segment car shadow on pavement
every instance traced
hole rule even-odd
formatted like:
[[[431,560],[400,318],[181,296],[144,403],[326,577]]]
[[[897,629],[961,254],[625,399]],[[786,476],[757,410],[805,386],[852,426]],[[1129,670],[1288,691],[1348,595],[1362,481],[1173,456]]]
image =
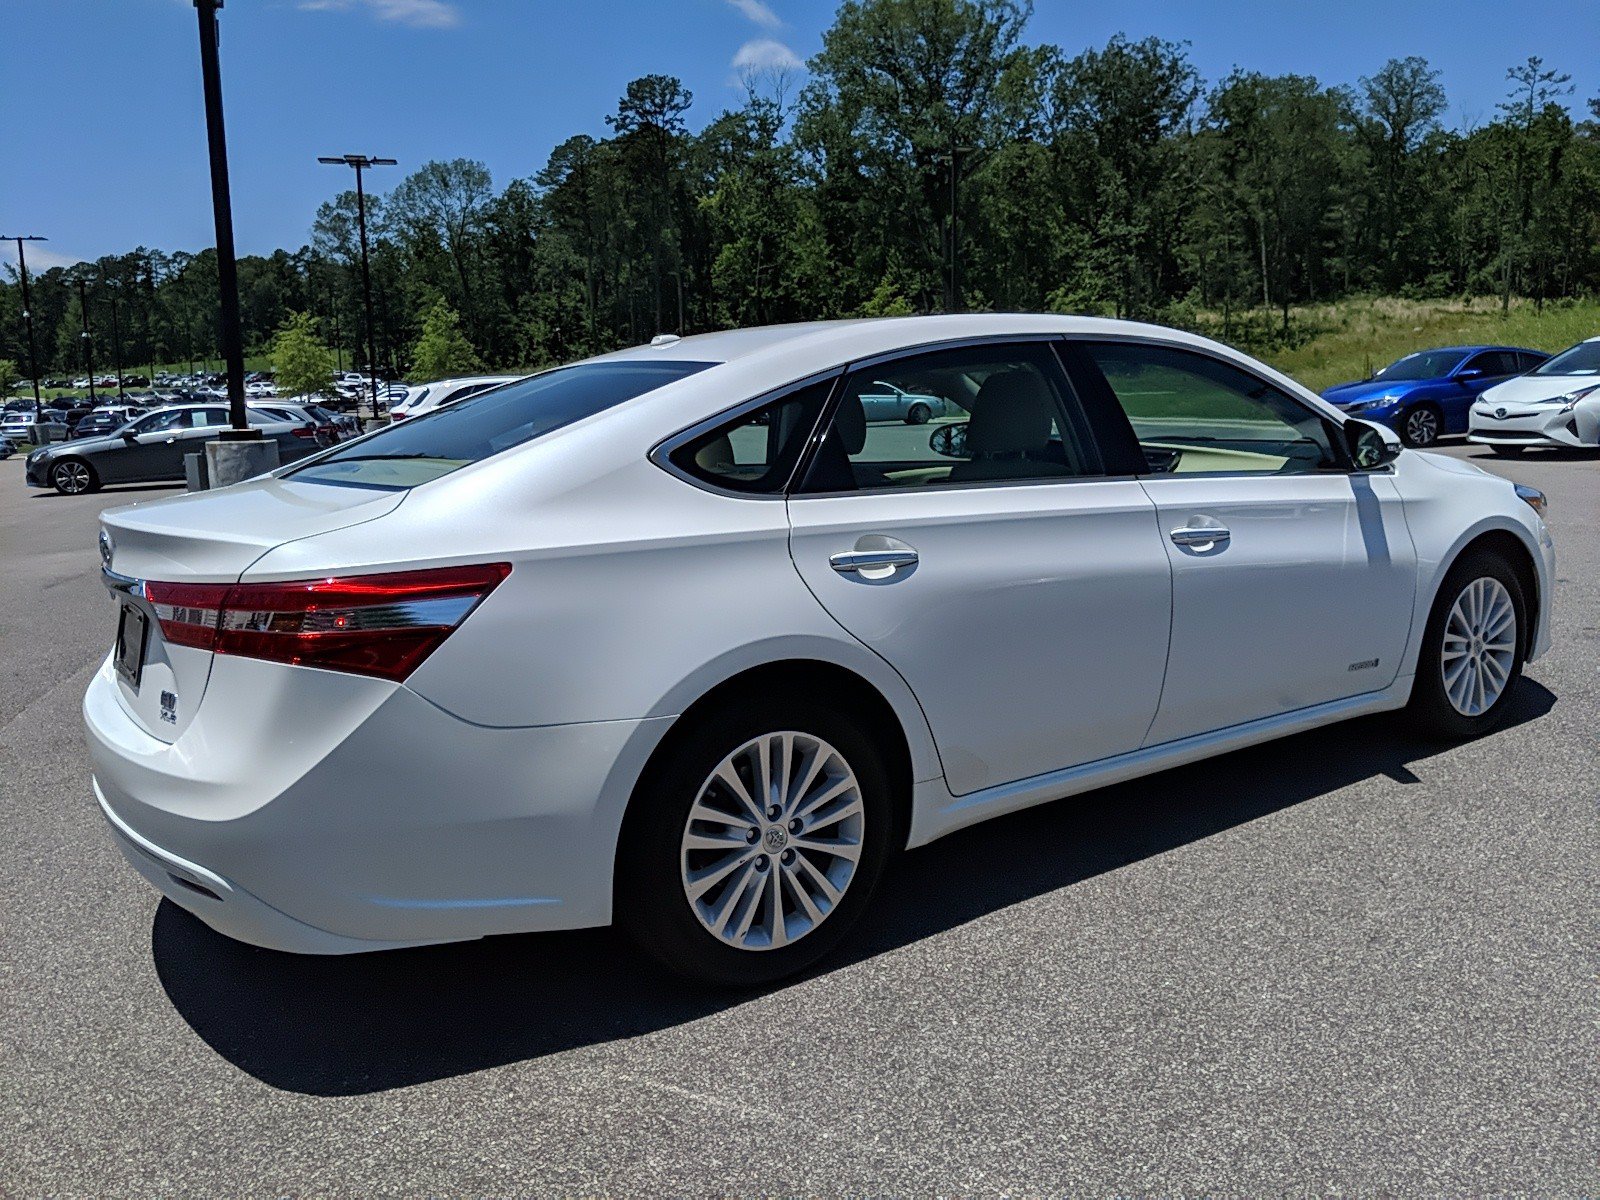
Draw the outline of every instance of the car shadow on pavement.
[[[346,957],[298,956],[250,947],[220,935],[165,899],[153,919],[152,950],[158,977],[179,1014],[221,1057],[273,1087],[312,1095],[352,1095],[403,1087],[668,1028],[744,1003],[756,994],[709,990],[670,977],[649,963],[612,929],[504,936],[467,943]],[[1122,867],[1381,774],[1403,784],[1417,781],[1407,765],[1444,749],[1407,735],[1390,714],[1332,726],[989,821],[902,856],[888,872],[871,909],[844,949],[813,973],[822,974],[928,937],[1028,899]],[[1536,719],[1554,707],[1555,695],[1526,678],[1512,699],[1506,728]]]

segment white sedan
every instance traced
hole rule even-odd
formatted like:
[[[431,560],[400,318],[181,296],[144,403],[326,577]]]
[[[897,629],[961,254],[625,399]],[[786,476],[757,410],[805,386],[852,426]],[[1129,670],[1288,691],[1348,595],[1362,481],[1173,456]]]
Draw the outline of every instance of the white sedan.
[[[1470,409],[1468,441],[1488,445],[1499,456],[1514,456],[1533,446],[1600,449],[1600,336],[1570,347],[1527,373],[1486,390]]]
[[[742,986],[797,972],[836,945],[862,913],[891,854],[1006,812],[1360,714],[1403,709],[1429,734],[1471,738],[1500,722],[1524,664],[1548,648],[1554,558],[1540,495],[1452,459],[1401,449],[1392,432],[1347,417],[1283,375],[1216,343],[1163,328],[1087,318],[988,314],[803,325],[671,339],[549,371],[372,433],[253,482],[106,512],[100,544],[117,636],[83,701],[98,802],[129,863],[170,899],[234,938],[287,951],[341,953],[618,921],[673,969]],[[932,428],[867,422],[861,398],[888,384],[936,396],[956,415]]]

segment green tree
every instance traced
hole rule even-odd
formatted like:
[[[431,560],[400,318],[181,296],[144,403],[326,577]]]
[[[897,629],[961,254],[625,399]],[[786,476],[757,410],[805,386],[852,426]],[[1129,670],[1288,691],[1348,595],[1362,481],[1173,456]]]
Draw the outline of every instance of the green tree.
[[[436,380],[469,373],[483,367],[474,348],[460,328],[460,316],[441,298],[435,301],[423,318],[421,334],[412,348],[410,375],[420,380]]]
[[[10,359],[0,358],[0,399],[8,397],[19,378],[16,361]]]
[[[329,386],[335,367],[335,354],[321,339],[316,318],[307,312],[290,312],[273,339],[270,358],[279,392],[294,396],[320,394]]]

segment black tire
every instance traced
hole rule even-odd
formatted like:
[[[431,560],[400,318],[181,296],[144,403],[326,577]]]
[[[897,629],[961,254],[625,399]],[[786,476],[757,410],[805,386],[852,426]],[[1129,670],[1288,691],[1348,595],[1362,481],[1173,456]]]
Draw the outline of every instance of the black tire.
[[[673,738],[640,781],[624,822],[618,851],[615,896],[616,920],[648,954],[671,971],[699,982],[742,988],[758,987],[801,972],[838,947],[866,908],[898,837],[890,776],[864,722],[855,719],[848,708],[829,707],[808,699],[745,699],[691,716],[694,725]],[[701,789],[725,758],[761,735],[790,730],[818,737],[839,751],[856,777],[862,802],[861,850],[854,872],[838,901],[815,926],[784,947],[743,949],[713,934],[695,913],[685,889],[683,836]]]
[[[907,424],[915,426],[927,423],[931,418],[931,409],[927,404],[918,402],[912,405],[908,411],[905,419]]]
[[[1436,444],[1443,431],[1443,419],[1441,411],[1433,404],[1424,402],[1415,406],[1402,415],[1398,425],[1402,442],[1410,448],[1423,448]]]
[[[1432,607],[1425,630],[1407,710],[1419,729],[1429,735],[1450,740],[1464,740],[1488,734],[1500,724],[1520,678],[1528,644],[1528,605],[1516,573],[1501,555],[1485,549],[1472,549],[1461,556],[1447,574]],[[1509,592],[1516,622],[1510,674],[1497,699],[1482,713],[1469,716],[1458,710],[1447,695],[1443,670],[1444,634],[1450,611],[1467,586],[1480,579],[1493,579]]]
[[[1524,445],[1516,444],[1505,445],[1497,444],[1492,444],[1490,448],[1493,454],[1498,457],[1509,458],[1520,457],[1526,448]]]
[[[100,488],[100,480],[92,465],[81,458],[67,457],[50,464],[49,477],[52,485],[61,495],[78,495],[92,493]]]

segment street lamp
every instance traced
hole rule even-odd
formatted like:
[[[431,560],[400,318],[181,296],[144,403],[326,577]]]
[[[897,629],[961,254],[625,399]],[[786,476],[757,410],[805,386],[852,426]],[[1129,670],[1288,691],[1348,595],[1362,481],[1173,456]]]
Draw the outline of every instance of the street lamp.
[[[117,292],[118,284],[114,281],[106,281],[111,315],[114,361],[119,402],[124,399],[124,389],[117,304]]]
[[[355,170],[358,202],[358,221],[365,317],[367,332],[368,364],[372,395],[372,412],[375,420],[378,415],[377,363],[366,222],[363,171],[374,166],[397,165],[397,160],[354,154],[347,154],[340,156],[319,156],[318,163],[333,165],[347,165]]]
[[[218,12],[224,0],[192,0],[197,11],[216,239],[220,310],[219,331],[226,376],[231,428],[220,435],[225,440],[246,440],[264,436],[250,426],[247,419],[243,380],[243,349],[220,77]]]
[[[961,304],[959,290],[957,207],[958,156],[963,153],[974,153],[977,147],[969,145],[959,145],[952,142],[949,151],[933,155],[935,161],[949,163],[949,220],[948,311],[959,311]]]
[[[92,339],[88,319],[88,307],[85,279],[80,276],[76,281],[80,299],[81,339],[84,349],[91,409],[97,407],[96,388],[92,352]]]
[[[28,279],[25,260],[24,243],[49,240],[43,236],[29,235],[6,237],[2,240],[16,241],[23,305],[22,315],[26,329],[29,355],[29,365],[32,387],[35,403],[36,421],[42,424],[44,420],[37,366],[34,333],[30,304]]]

